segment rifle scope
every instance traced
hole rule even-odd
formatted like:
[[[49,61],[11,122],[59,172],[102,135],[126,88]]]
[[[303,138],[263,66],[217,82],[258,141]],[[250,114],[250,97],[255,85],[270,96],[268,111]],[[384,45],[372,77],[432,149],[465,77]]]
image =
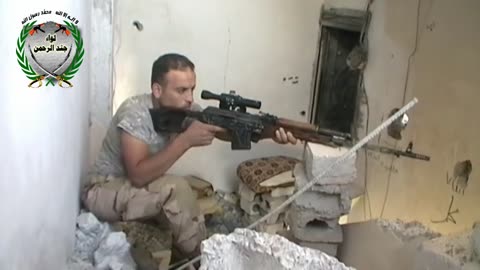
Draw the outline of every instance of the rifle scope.
[[[211,99],[220,101],[220,109],[235,110],[237,107],[241,111],[245,112],[247,107],[256,109],[260,109],[261,105],[261,101],[249,99],[244,98],[239,95],[235,94],[235,91],[231,90],[229,94],[223,93],[219,95],[211,92],[207,90],[203,90],[201,93],[201,98],[206,100]]]

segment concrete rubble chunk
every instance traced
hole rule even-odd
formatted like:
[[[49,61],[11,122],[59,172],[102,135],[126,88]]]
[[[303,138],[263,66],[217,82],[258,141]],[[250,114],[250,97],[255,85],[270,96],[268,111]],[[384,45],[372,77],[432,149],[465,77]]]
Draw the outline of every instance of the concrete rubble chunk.
[[[316,242],[298,241],[297,244],[301,246],[310,248],[318,250],[322,250],[321,251],[326,253],[331,256],[337,256],[338,244]]]
[[[295,238],[302,241],[314,242],[331,243],[339,243],[343,242],[343,232],[341,226],[339,225],[335,227],[321,226],[310,225],[305,227],[300,228],[295,226],[291,226],[290,228]]]
[[[260,211],[262,208],[260,198],[261,197],[257,197],[255,201],[249,201],[241,197],[240,200],[240,205],[241,209],[247,213],[249,215],[254,216],[262,214],[260,212]]]
[[[437,257],[442,257],[449,265],[453,265],[462,266],[467,263],[473,261],[473,246],[472,229],[464,232],[447,235],[435,238],[430,240],[424,241],[421,245],[421,250],[426,253],[430,253]]]
[[[114,232],[109,224],[105,222],[100,222],[91,212],[82,212],[77,218],[77,228],[75,234],[75,244],[73,254],[68,258],[67,269],[72,270],[130,270],[136,268],[136,264],[130,254],[130,246],[124,233],[120,233]]]
[[[294,184],[295,180],[292,174],[292,170],[288,170],[288,171],[283,172],[272,177],[267,179],[259,184],[261,185],[259,186],[266,187],[282,187],[291,186]]]
[[[74,253],[75,259],[91,262],[93,261],[93,254],[100,244],[107,236],[111,231],[109,227],[106,223],[102,223],[91,213],[85,212],[87,213],[81,213],[77,218],[77,229],[75,233],[75,240]]]
[[[391,232],[401,240],[405,242],[405,241],[416,240],[420,239],[423,240],[428,240],[436,238],[441,236],[441,234],[430,229],[418,221],[414,221],[406,222],[399,219],[391,220],[382,219],[378,219],[374,221],[382,228]]]
[[[131,256],[130,251],[130,245],[127,241],[125,233],[121,232],[114,232],[109,234],[105,240],[100,244],[99,248],[95,251],[94,256],[95,265],[98,270],[136,270],[136,264]]]
[[[289,196],[293,194],[294,194],[295,190],[295,186],[291,186],[289,187],[281,187],[273,189],[270,194],[273,197],[278,197]]]
[[[351,200],[336,194],[329,194],[316,192],[306,191],[302,195],[298,197],[292,202],[291,207],[295,207],[299,211],[314,211],[318,217],[329,219],[336,218],[345,214],[349,213],[351,206]]]
[[[299,209],[293,205],[287,210],[288,222],[290,226],[294,226],[300,228],[307,226],[307,224],[312,222],[319,221],[323,222],[327,226],[331,228],[337,228],[340,217],[326,218],[319,217],[317,213],[313,210],[305,209]]]
[[[336,160],[349,150],[345,147],[339,147],[335,148],[320,144],[308,143],[304,153],[305,167],[307,178],[310,182],[330,167]],[[356,178],[356,154],[345,160],[328,173],[317,182],[320,184],[346,184],[354,182]]]
[[[292,242],[281,236],[266,233],[262,233],[247,229],[236,229],[233,233],[226,235],[216,234],[202,242],[201,248],[202,256],[200,270],[271,270],[311,270],[315,269],[330,270],[355,270],[351,267],[348,267],[333,257],[319,250],[299,246]]]
[[[256,198],[260,196],[260,194],[257,194],[246,185],[243,182],[239,181],[238,192],[239,196],[243,199],[247,201],[253,202]]]
[[[339,194],[350,199],[357,197],[363,193],[363,189],[360,185],[355,182],[351,183],[345,184],[316,184],[311,187],[311,191],[321,192],[329,194]],[[301,163],[297,163],[294,169],[295,185],[296,191],[308,183],[306,172],[305,165]]]

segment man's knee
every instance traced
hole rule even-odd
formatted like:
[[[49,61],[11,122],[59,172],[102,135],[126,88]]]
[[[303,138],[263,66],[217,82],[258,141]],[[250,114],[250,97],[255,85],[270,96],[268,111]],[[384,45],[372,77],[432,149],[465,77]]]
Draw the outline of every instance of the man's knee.
[[[86,193],[83,198],[83,202],[84,206],[98,218],[103,221],[113,222],[121,219],[121,214],[116,211],[116,207],[115,203],[117,195],[117,190],[106,188],[99,186],[95,186],[84,193]]]
[[[168,187],[172,188],[172,198],[176,200],[181,208],[190,208],[195,209],[198,207],[196,203],[197,198],[197,194],[193,190],[186,179],[182,176],[170,175],[166,175],[150,183],[147,189],[151,192],[158,192],[164,188]]]

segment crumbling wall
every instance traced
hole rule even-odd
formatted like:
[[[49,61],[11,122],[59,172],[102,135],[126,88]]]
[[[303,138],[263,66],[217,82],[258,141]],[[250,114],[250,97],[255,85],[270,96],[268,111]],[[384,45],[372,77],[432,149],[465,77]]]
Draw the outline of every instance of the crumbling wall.
[[[293,243],[281,236],[267,233],[261,233],[246,229],[236,229],[233,233],[226,235],[216,234],[203,242],[201,249],[202,253],[201,270],[223,270],[227,269],[236,270],[291,270],[295,269],[310,270],[318,269],[327,270],[354,270],[354,268],[349,267],[323,252],[318,250],[302,247]]]
[[[463,232],[443,235],[430,229],[420,222],[406,222],[399,220],[387,220],[373,220],[366,222],[352,223],[343,225],[344,235],[344,240],[339,249],[338,259],[343,262],[354,267],[359,270],[381,270],[385,269],[396,270],[410,269],[415,270],[429,269],[442,270],[453,270],[480,269],[480,260],[478,256],[480,235],[480,226],[476,226]]]

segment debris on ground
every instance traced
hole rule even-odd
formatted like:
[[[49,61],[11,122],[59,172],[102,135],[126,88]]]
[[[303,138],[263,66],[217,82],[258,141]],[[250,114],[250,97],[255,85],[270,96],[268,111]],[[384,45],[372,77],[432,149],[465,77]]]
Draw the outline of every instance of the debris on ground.
[[[254,231],[247,229],[236,229],[233,233],[226,235],[217,234],[204,241],[202,245],[202,257],[200,270],[232,269],[265,270],[275,269],[276,270],[289,270],[294,269],[311,270],[315,269],[334,270],[354,270],[354,268],[348,267],[333,257],[319,250],[303,247],[292,242],[281,236],[274,234]]]

